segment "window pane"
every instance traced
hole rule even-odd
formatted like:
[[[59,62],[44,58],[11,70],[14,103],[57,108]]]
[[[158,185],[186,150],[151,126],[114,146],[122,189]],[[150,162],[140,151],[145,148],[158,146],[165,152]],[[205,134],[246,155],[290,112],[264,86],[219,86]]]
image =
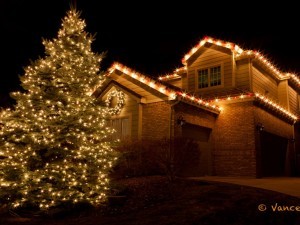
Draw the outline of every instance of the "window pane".
[[[216,67],[210,68],[210,86],[216,86],[221,85],[221,66]]]
[[[208,87],[208,69],[203,69],[205,70],[199,70],[198,73],[198,88],[204,88]]]

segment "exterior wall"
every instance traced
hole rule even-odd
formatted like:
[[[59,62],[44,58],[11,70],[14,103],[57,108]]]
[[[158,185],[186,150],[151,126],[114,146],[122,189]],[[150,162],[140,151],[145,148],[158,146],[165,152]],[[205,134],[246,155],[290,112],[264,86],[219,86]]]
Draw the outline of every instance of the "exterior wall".
[[[182,75],[182,88],[183,90],[187,90],[188,88],[188,81],[187,74],[183,74],[185,75]]]
[[[152,140],[164,138],[164,137],[169,138],[170,132],[170,123],[171,109],[170,104],[169,104],[165,102],[155,102],[157,103],[144,104],[142,108],[143,111],[142,116],[142,139],[147,140]]]
[[[139,105],[136,100],[131,97],[127,94],[125,92],[125,104],[119,115],[113,116],[112,115],[112,119],[119,118],[123,118],[125,117],[129,118],[130,122],[130,127],[131,139],[133,140],[138,139],[138,134],[139,130],[138,126],[139,126],[138,122],[139,118]],[[107,95],[108,94],[105,94],[102,99],[105,100]]]
[[[298,95],[296,91],[291,87],[289,85],[288,89],[288,93],[289,99],[288,97],[289,103],[289,109],[292,113],[296,114],[299,113],[298,99]]]
[[[214,158],[214,174],[221,176],[247,176],[256,177],[256,162],[254,118],[254,106],[252,101],[246,101],[248,102],[243,102],[228,104],[223,106],[223,109],[216,121],[215,129],[213,130],[215,143],[215,147],[213,156]]]
[[[274,115],[271,114],[267,112],[264,109],[257,107],[255,109],[255,124],[261,123],[264,127],[264,131],[265,130],[276,135],[289,139],[292,137],[293,131],[293,126],[280,119]]]
[[[201,50],[201,54],[195,61],[188,65],[188,73],[187,77],[188,81],[188,90],[189,92],[208,93],[217,92],[225,88],[232,87],[232,78],[233,70],[232,55],[228,52],[224,52],[216,46],[211,46],[210,48],[206,48]],[[220,65],[223,73],[223,82],[222,86],[218,86],[210,88],[199,89],[195,86],[197,86],[197,70],[203,68],[207,68],[213,66],[217,66]]]
[[[299,121],[296,125],[295,123],[295,133],[294,135],[295,141],[294,145],[295,143],[296,161],[296,175],[299,176],[300,176],[300,123]]]
[[[284,81],[280,81],[278,85],[278,98],[279,104],[287,109],[289,109],[289,93],[288,88],[289,90],[288,81],[286,80],[282,80]]]
[[[178,175],[183,176],[201,176],[212,175],[213,167],[212,150],[213,152],[213,140],[212,129],[214,128],[215,122],[217,115],[214,114],[201,109],[194,106],[188,105],[181,102],[174,106],[173,114],[174,126],[173,132],[175,137],[181,137],[189,139],[192,138],[194,143],[197,148],[195,149],[189,149],[189,151],[184,153],[186,157],[183,156],[182,160],[182,167],[178,174]],[[181,117],[184,119],[185,123],[181,125],[177,123],[177,119]]]
[[[249,65],[250,67],[249,59],[244,59],[236,62],[236,87],[242,90],[250,90],[250,70]]]
[[[278,100],[278,88],[276,80],[265,73],[262,72],[262,71],[255,67],[252,67],[252,79],[253,91],[264,95],[276,101]]]
[[[168,83],[172,85],[177,87],[182,88],[182,79],[180,78],[178,79],[174,79],[166,81]]]
[[[178,119],[181,115],[185,121],[191,124],[192,124],[213,129],[215,125],[216,115],[213,114],[199,108],[194,107],[190,105],[182,103],[180,103],[174,106],[174,114],[173,119],[174,117],[174,122],[171,124],[174,124],[173,135],[175,137],[181,137],[182,135],[182,131],[181,126],[177,125],[177,117]]]

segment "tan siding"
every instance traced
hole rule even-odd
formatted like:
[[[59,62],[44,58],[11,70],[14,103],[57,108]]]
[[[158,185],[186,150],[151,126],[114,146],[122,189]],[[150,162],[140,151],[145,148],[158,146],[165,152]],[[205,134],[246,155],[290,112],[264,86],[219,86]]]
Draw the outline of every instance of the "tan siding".
[[[176,79],[174,80],[170,80],[166,82],[170,84],[177,87],[182,88],[182,79]]]
[[[131,127],[131,135],[132,139],[137,139],[138,137],[138,103],[127,95],[126,94],[125,104],[124,108],[118,116],[119,117],[130,117]]]
[[[286,80],[282,80],[284,81],[280,81],[280,83],[278,85],[278,96],[279,104],[284,107],[288,109],[289,109],[289,104],[288,100],[289,102],[288,95],[288,81]]]
[[[289,94],[289,108],[292,113],[297,113],[298,111],[298,98],[297,93],[293,88],[289,86],[288,92]]]
[[[189,71],[187,79],[187,90],[190,92],[194,92],[195,90],[195,84],[196,86],[195,81],[195,72],[196,71],[193,70]]]
[[[277,84],[275,80],[269,76],[264,74],[259,70],[257,68],[253,67],[252,70],[253,89],[254,92],[258,92],[274,100],[278,100],[278,88]]]
[[[122,110],[119,115],[111,117],[114,118],[128,117],[130,121],[131,138],[133,139],[137,139],[138,137],[138,122],[139,116],[138,103],[132,98],[129,95],[125,94],[125,104]],[[107,99],[106,98],[106,95],[104,95],[103,100]],[[109,94],[109,91],[108,92]]]
[[[250,89],[249,72],[249,61],[247,60],[240,60],[242,61],[237,61],[236,72],[236,87],[243,90],[248,90]]]
[[[188,91],[193,92],[200,92],[205,91],[203,90],[199,90],[196,88],[196,84],[197,70],[202,68],[206,68],[214,66],[221,65],[222,67],[223,76],[224,80],[223,87],[227,88],[232,86],[232,56],[226,53],[216,50],[208,48],[206,48],[206,50],[202,52],[202,53],[192,64],[188,66]],[[204,90],[209,92],[209,88]],[[216,91],[215,87],[214,88]]]
[[[182,88],[183,90],[187,90],[188,88],[188,82],[187,75],[183,75],[185,76],[182,76]]]

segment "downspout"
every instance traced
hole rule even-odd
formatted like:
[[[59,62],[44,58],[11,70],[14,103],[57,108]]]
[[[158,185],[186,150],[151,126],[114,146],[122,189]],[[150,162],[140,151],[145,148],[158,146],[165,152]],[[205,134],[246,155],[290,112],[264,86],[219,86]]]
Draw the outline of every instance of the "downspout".
[[[172,120],[174,117],[174,106],[178,104],[180,101],[178,98],[175,102],[170,104],[171,105],[170,109],[169,124],[169,139],[171,140],[173,136],[172,134],[174,134],[174,129],[172,129],[174,126],[174,124],[172,124]],[[175,122],[175,118],[173,121]]]
[[[170,167],[170,173],[171,173],[169,178],[171,181],[173,180],[175,175],[174,166],[174,131],[175,122],[174,113],[174,106],[178,104],[180,101],[178,98],[175,102],[170,104],[171,105],[170,109],[169,124],[169,149]]]
[[[295,172],[294,170],[294,175],[297,175],[297,168],[298,170],[297,165],[298,167],[297,163],[298,159],[296,158],[298,157],[296,149],[295,136],[295,121],[292,126],[293,130],[292,135],[292,145],[294,146],[292,146],[294,154],[294,163],[295,169],[294,167]]]

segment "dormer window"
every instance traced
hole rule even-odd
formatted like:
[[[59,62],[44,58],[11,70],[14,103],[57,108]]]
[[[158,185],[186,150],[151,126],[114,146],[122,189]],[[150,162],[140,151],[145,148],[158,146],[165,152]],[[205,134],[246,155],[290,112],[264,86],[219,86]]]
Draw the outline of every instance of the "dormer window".
[[[218,86],[220,86],[222,82],[221,66],[214,66],[216,67],[212,67],[198,70],[198,87],[199,89],[211,87]]]

